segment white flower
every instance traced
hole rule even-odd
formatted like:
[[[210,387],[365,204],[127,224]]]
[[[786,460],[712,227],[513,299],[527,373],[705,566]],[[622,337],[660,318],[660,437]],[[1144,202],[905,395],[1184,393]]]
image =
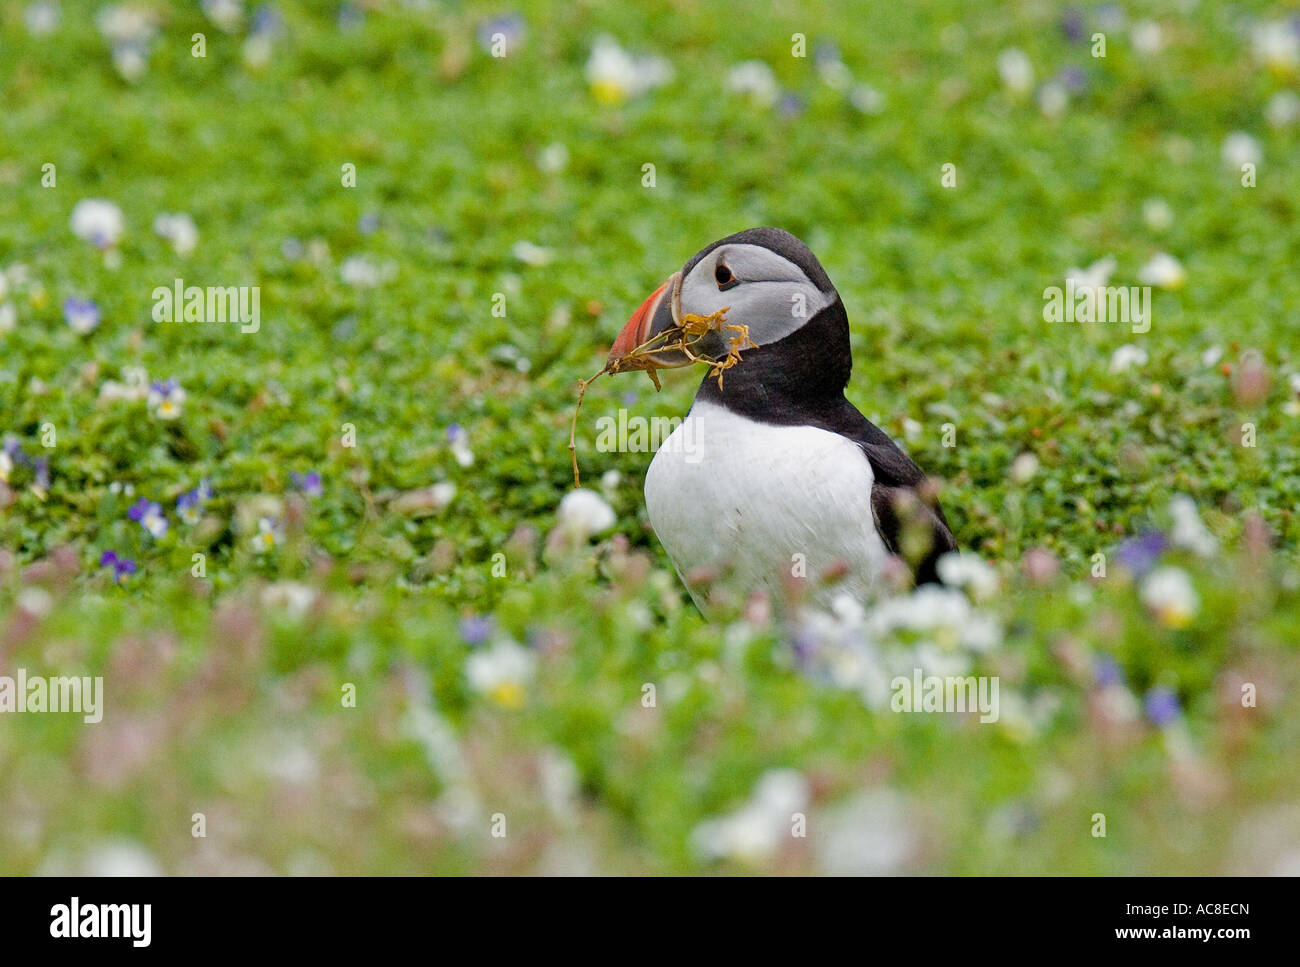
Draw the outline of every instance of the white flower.
[[[584,539],[609,529],[616,523],[617,517],[613,509],[600,495],[589,489],[577,489],[569,492],[563,497],[557,512],[557,527],[566,533],[580,539]]]
[[[551,249],[537,245],[526,240],[521,240],[513,246],[512,253],[515,258],[528,265],[538,267],[550,264],[553,259],[553,253]]]
[[[1223,347],[1216,344],[1209,347],[1202,353],[1201,360],[1202,365],[1208,368],[1215,366],[1222,358],[1224,353]]]
[[[852,74],[848,67],[838,55],[834,56],[816,56],[816,65],[819,77],[824,84],[836,91],[845,91],[852,82]]]
[[[1158,232],[1168,229],[1172,224],[1174,216],[1171,207],[1163,198],[1148,198],[1143,205],[1143,218],[1149,228]]]
[[[955,588],[926,584],[915,589],[910,595],[884,599],[867,615],[866,628],[869,636],[878,640],[898,631],[928,635],[941,645],[968,648],[982,653],[1000,644],[1001,631],[996,621],[990,616],[976,610],[965,594]],[[972,596],[991,594],[993,585],[977,564],[961,561],[956,565],[948,564],[947,571],[954,579],[965,578],[971,586]]]
[[[10,478],[12,472],[13,466],[12,460],[7,452],[0,450],[0,482],[7,482]]]
[[[395,513],[417,517],[426,516],[443,511],[455,498],[457,491],[456,485],[448,481],[441,481],[430,486],[406,492],[395,498],[389,505],[389,509]]]
[[[1182,569],[1170,565],[1153,570],[1142,583],[1141,599],[1160,623],[1170,627],[1179,628],[1187,626],[1199,610],[1199,599],[1189,577]]]
[[[24,13],[24,19],[27,30],[34,36],[43,36],[52,33],[58,26],[60,18],[60,11],[58,5],[48,0],[39,0],[28,5]]]
[[[586,76],[596,99],[602,103],[615,104],[640,96],[671,81],[674,73],[671,63],[661,57],[632,55],[621,47],[617,41],[607,35],[601,35],[595,39],[586,67]]]
[[[1132,344],[1127,344],[1115,350],[1111,357],[1109,367],[1111,372],[1123,372],[1135,366],[1142,366],[1146,364],[1149,358],[1147,352],[1142,348]]]
[[[1186,272],[1179,261],[1171,255],[1162,252],[1154,255],[1138,272],[1138,280],[1144,285],[1150,285],[1169,290],[1180,288],[1186,282]]]
[[[469,446],[466,432],[458,425],[454,425],[448,430],[449,446],[454,458],[461,467],[471,467],[475,461],[475,456]]]
[[[1040,109],[1044,116],[1050,119],[1056,119],[1064,115],[1069,103],[1069,95],[1067,90],[1060,82],[1053,80],[1044,84],[1039,90],[1038,99]]]
[[[17,314],[15,306],[9,302],[0,302],[0,335],[11,331],[16,327]]]
[[[229,33],[238,29],[243,20],[244,13],[242,0],[202,0],[201,4],[203,11],[214,24],[224,32]]]
[[[696,852],[706,860],[729,858],[753,864],[768,860],[792,833],[795,814],[805,811],[810,799],[808,783],[801,773],[792,769],[777,769],[768,771],[761,777],[749,802],[729,815],[704,821],[692,831],[691,840]]]
[[[1222,143],[1221,153],[1224,164],[1231,168],[1239,170],[1247,164],[1258,166],[1262,159],[1262,149],[1257,139],[1245,132],[1237,131],[1228,134]]]
[[[1163,49],[1164,43],[1163,30],[1158,22],[1147,20],[1143,20],[1134,23],[1131,28],[1130,35],[1134,49],[1140,54],[1149,56],[1157,54]]]
[[[281,528],[278,520],[265,517],[261,517],[257,522],[257,533],[252,536],[251,541],[254,551],[259,554],[274,549],[283,539]]]
[[[938,561],[936,566],[939,577],[947,585],[967,589],[976,600],[987,600],[997,593],[999,582],[997,571],[976,554],[953,551],[943,555]]]
[[[146,399],[149,392],[149,381],[147,373],[142,367],[133,367],[123,368],[123,382],[107,380],[101,385],[99,400],[107,402],[118,401],[131,402]]]
[[[610,491],[617,490],[622,481],[622,474],[617,470],[612,469],[605,472],[601,478],[601,486],[603,490]]]
[[[1026,452],[1018,455],[1014,460],[1010,470],[1010,478],[1017,483],[1026,483],[1036,474],[1039,467],[1039,460],[1033,452]]]
[[[1275,20],[1258,23],[1252,28],[1251,37],[1255,57],[1257,61],[1279,74],[1288,74],[1293,72],[1300,63],[1300,40],[1290,22],[1283,20]]]
[[[77,203],[72,212],[71,221],[72,231],[79,237],[101,248],[110,248],[118,242],[124,230],[124,219],[121,209],[114,203],[100,199],[83,199]]]
[[[315,589],[303,583],[294,581],[279,581],[264,588],[261,595],[261,603],[268,608],[281,608],[294,618],[301,619],[316,600],[317,594]]]
[[[113,64],[123,78],[129,81],[137,80],[147,68],[150,49],[156,30],[153,11],[123,3],[115,6],[102,8],[95,18],[101,32],[111,43]]]
[[[1006,48],[998,55],[997,68],[1003,84],[1012,95],[1017,97],[1025,95],[1032,87],[1034,82],[1034,69],[1027,55],[1019,48]]]
[[[134,81],[140,78],[145,72],[148,65],[147,50],[135,45],[114,46],[112,60],[115,68],[123,78],[129,81]]]
[[[970,671],[972,662],[970,656],[964,652],[942,647],[932,642],[926,641],[916,646],[914,667],[920,667],[925,674],[942,678],[952,676],[964,676]],[[921,701],[918,695],[915,700]]]
[[[872,116],[883,113],[886,103],[884,95],[878,90],[870,85],[863,83],[853,84],[849,94],[849,104],[861,113]]]
[[[250,68],[259,69],[266,66],[270,61],[273,51],[272,34],[266,31],[251,33],[244,41],[242,49],[244,63]]]
[[[374,287],[396,276],[396,265],[390,261],[380,264],[365,256],[353,256],[344,260],[340,267],[340,277],[344,283],[359,287]]]
[[[150,508],[141,518],[140,522],[142,527],[155,539],[161,539],[167,532],[169,525],[159,506],[153,503]]]
[[[18,595],[16,603],[21,610],[34,617],[43,618],[49,615],[53,608],[54,601],[51,593],[40,587],[32,586],[24,588]]]
[[[1171,500],[1170,508],[1173,524],[1170,535],[1171,544],[1188,549],[1202,557],[1209,558],[1218,552],[1218,541],[1204,525],[1198,513],[1194,500],[1186,495],[1177,495]]]
[[[451,482],[444,481],[434,484],[430,489],[430,493],[435,509],[441,510],[450,504],[457,492],[457,488],[455,484]]]
[[[191,216],[183,213],[173,214],[162,213],[155,218],[153,229],[155,233],[171,242],[176,253],[183,256],[187,255],[194,250],[198,241],[198,230]]]
[[[726,83],[727,89],[734,93],[749,97],[757,106],[770,107],[775,103],[779,94],[779,86],[774,72],[768,64],[759,60],[749,60],[736,65],[729,72]]]
[[[150,385],[146,397],[146,404],[155,417],[165,420],[173,420],[179,418],[182,414],[182,407],[187,394],[175,379],[170,379],[162,382],[155,382]]]
[[[920,847],[918,831],[915,826],[917,809],[899,793],[891,789],[876,789],[856,795],[834,807],[817,823],[812,836],[819,869],[827,875],[886,875],[903,872]]]
[[[1295,92],[1288,90],[1278,92],[1270,99],[1265,108],[1264,113],[1265,118],[1269,125],[1275,128],[1283,128],[1294,124],[1300,117],[1300,97]]]
[[[561,172],[569,165],[569,150],[563,142],[555,142],[546,147],[538,154],[537,165],[540,171],[550,174],[557,174]]]
[[[64,310],[65,320],[72,330],[81,335],[85,335],[97,328],[100,322],[100,311],[98,307],[93,301],[74,298],[70,298],[64,301]]]
[[[522,706],[526,695],[526,687],[534,677],[536,668],[536,657],[534,653],[511,640],[503,639],[484,649],[474,652],[466,662],[465,670],[468,683],[473,690],[486,695],[502,705],[514,708]]]
[[[106,839],[93,842],[87,846],[71,849],[65,847],[57,850],[43,861],[38,869],[38,875],[47,876],[105,877],[148,877],[164,875],[158,862],[147,849],[135,841],[123,839]]]
[[[96,16],[96,22],[102,34],[109,40],[115,43],[128,43],[149,41],[155,34],[153,15],[149,10],[124,3],[101,9]]]
[[[1095,261],[1086,269],[1075,267],[1068,269],[1065,276],[1067,283],[1073,281],[1076,292],[1101,289],[1106,286],[1117,265],[1116,259],[1112,256],[1108,255]]]

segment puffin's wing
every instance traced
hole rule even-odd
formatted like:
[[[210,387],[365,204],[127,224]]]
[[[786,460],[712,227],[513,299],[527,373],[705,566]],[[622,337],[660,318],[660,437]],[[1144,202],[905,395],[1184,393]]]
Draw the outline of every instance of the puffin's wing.
[[[877,530],[889,551],[911,561],[911,535],[916,533],[916,544],[921,551],[915,565],[916,584],[941,583],[937,571],[937,560],[948,552],[957,550],[957,545],[938,505],[924,502],[915,489],[884,486],[877,484],[872,487],[872,508]]]
[[[920,488],[926,476],[888,435],[862,416],[863,425],[853,437],[873,469],[872,508],[877,530],[889,551],[903,557],[915,566],[917,584],[939,582],[936,566],[938,559],[946,553],[957,550],[957,544],[941,507],[924,496]]]

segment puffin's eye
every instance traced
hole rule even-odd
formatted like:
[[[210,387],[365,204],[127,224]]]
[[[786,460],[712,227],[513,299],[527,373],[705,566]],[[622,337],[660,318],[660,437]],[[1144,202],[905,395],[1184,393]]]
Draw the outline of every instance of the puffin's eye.
[[[738,283],[731,271],[725,264],[719,262],[715,268],[715,279],[720,290],[724,290]]]

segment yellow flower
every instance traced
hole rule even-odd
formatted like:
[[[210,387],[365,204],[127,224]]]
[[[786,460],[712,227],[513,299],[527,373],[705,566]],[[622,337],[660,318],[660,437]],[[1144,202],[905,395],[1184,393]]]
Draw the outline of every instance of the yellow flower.
[[[492,688],[488,693],[490,698],[505,707],[514,709],[521,708],[524,704],[526,694],[520,682],[509,681],[500,683]]]
[[[618,105],[626,101],[626,92],[624,88],[612,80],[600,80],[592,83],[591,87],[592,95],[597,102],[603,105]]]
[[[470,687],[505,708],[517,709],[523,706],[526,700],[526,687],[535,675],[536,661],[535,653],[508,639],[498,641],[489,647],[475,651],[466,662],[466,674]]]

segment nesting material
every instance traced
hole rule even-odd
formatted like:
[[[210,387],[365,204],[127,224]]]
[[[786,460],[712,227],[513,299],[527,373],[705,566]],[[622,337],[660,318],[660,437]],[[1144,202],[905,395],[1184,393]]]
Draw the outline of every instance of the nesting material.
[[[668,366],[661,361],[664,354],[676,352],[685,355],[690,362],[702,362],[710,367],[709,375],[716,377],[721,389],[725,371],[741,361],[741,351],[757,347],[750,338],[747,325],[726,323],[725,318],[730,306],[708,315],[687,314],[679,325],[663,331],[625,354],[618,356],[611,355],[602,369],[588,379],[579,379],[579,393],[572,420],[569,445],[574,473],[575,488],[581,486],[576,451],[576,426],[580,408],[588,386],[602,375],[631,371],[646,371],[657,391],[661,388],[656,370]],[[697,356],[693,350],[704,336],[714,331],[728,334],[726,357],[720,360]]]

